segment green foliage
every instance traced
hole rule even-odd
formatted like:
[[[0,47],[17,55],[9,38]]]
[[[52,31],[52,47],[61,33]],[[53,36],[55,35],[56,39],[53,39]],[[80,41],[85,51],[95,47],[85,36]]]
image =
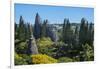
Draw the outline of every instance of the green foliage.
[[[38,54],[36,55],[32,55],[32,60],[33,64],[42,64],[53,63],[57,63],[57,60],[51,57],[44,54]]]
[[[73,39],[73,30],[71,29],[71,25],[69,21],[69,19],[64,19],[63,29],[62,34],[62,38],[63,42],[68,43],[66,44],[71,44]]]
[[[48,38],[44,37],[37,40],[37,45],[41,47],[50,46],[53,44],[52,40],[48,37],[46,37]]]
[[[30,55],[24,54],[16,54],[15,52],[15,65],[23,65],[32,64],[32,59]]]
[[[20,16],[19,23],[16,23],[15,21],[15,51],[16,53],[14,57],[15,57],[15,65],[35,64],[40,64],[45,63],[43,64],[49,63],[66,62],[86,61],[93,61],[94,59],[94,49],[93,45],[94,37],[94,25],[92,23],[88,23],[88,21],[84,18],[83,17],[80,24],[76,23],[70,23],[69,19],[64,19],[64,20],[63,24],[47,24],[48,22],[48,20],[44,20],[43,24],[39,15],[37,12],[35,19],[35,23],[34,25],[30,25],[30,23],[28,23],[24,22],[24,20],[22,16]],[[31,55],[27,54],[29,53],[36,50],[35,46],[37,46],[39,53],[40,54],[34,55],[32,55],[33,53],[29,54]],[[28,41],[32,39],[29,37],[33,34],[34,36],[32,37],[35,37],[34,41],[30,42]],[[30,44],[33,44],[34,48],[30,47],[33,46]],[[56,33],[58,37],[56,38]],[[59,60],[56,60],[57,58]],[[52,29],[53,27],[53,31]],[[36,41],[36,45],[35,43]],[[56,59],[54,59],[55,57]]]
[[[47,29],[47,26],[48,20],[44,20],[44,21],[41,28],[41,39],[43,37],[47,37],[47,31],[46,33]]]
[[[20,55],[19,57],[19,54],[15,54],[14,58],[15,60],[15,65],[24,65],[28,64],[24,59],[24,57],[23,59]]]
[[[58,59],[59,64],[60,63],[67,62],[73,62],[73,59],[66,57],[62,57]]]
[[[89,45],[93,46],[93,42],[94,40],[93,41],[94,37],[94,32],[93,28],[94,30],[93,25],[92,23],[88,24],[88,21],[84,18],[82,18],[79,32],[79,42],[81,45],[84,44],[88,43]]]
[[[35,18],[34,31],[34,35],[35,39],[36,39],[40,38],[41,34],[41,19],[38,13],[37,12]]]
[[[45,38],[47,37],[44,37],[39,39],[38,38],[37,43],[39,53],[50,55],[52,55],[52,50],[55,48],[52,47],[53,43],[49,37]]]
[[[93,61],[94,59],[94,51],[92,47],[90,45],[86,44],[81,46],[83,47],[83,51],[80,52],[81,56],[83,59],[81,60],[86,61]]]
[[[18,37],[20,40],[24,40],[25,38],[25,29],[24,20],[22,16],[20,16],[19,23],[18,33]]]
[[[25,42],[22,42],[18,45],[21,47],[19,48],[23,50],[24,48],[25,50],[26,44]]]
[[[20,43],[16,45],[15,50],[17,53],[24,54],[27,52],[28,47],[26,42],[20,42]]]
[[[24,24],[25,34],[25,40],[29,39],[33,28],[33,25],[30,25],[30,23],[26,23],[28,24]],[[31,30],[29,29],[32,28]]]
[[[93,47],[94,35],[94,28],[92,23],[90,23],[89,29],[88,34],[89,32],[88,37],[89,40],[88,41],[88,44],[92,46]]]
[[[28,64],[32,64],[32,60],[31,55],[23,54],[19,54],[19,56],[21,56]]]
[[[74,56],[73,58],[73,62],[79,62],[80,61],[80,57],[78,56]]]
[[[30,30],[30,24],[29,23],[25,23],[23,17],[21,16],[20,15],[19,24],[15,23],[15,39],[20,39],[18,40],[24,41],[29,38],[31,33]],[[32,27],[33,29],[33,26]]]

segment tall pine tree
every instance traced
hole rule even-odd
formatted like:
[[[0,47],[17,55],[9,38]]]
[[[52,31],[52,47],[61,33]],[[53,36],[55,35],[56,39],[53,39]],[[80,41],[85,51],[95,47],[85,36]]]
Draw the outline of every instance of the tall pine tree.
[[[79,34],[79,41],[80,45],[85,44],[85,38],[86,40],[85,36],[86,37],[85,24],[86,21],[84,17],[83,19],[82,17],[81,22]]]
[[[35,19],[34,31],[34,35],[35,39],[41,38],[40,37],[41,31],[41,22],[39,14],[37,12]]]
[[[25,26],[24,21],[22,16],[20,16],[19,23],[18,35],[18,39],[23,40],[25,40]]]
[[[89,45],[93,46],[94,36],[94,30],[93,23],[90,23],[89,30]]]
[[[46,29],[47,31],[47,26],[48,20],[44,20],[41,28],[41,37],[47,37],[47,32]]]
[[[71,26],[69,20],[70,19],[64,19],[63,30],[62,34],[63,36],[63,41],[68,44],[72,44],[73,36],[73,32],[71,28]]]

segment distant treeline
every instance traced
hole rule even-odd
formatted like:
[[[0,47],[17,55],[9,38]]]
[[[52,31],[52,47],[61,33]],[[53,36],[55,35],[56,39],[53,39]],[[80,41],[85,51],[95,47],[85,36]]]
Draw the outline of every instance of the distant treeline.
[[[87,23],[89,22],[84,18],[81,19],[80,23],[70,23],[69,19],[67,19],[65,18],[63,23],[62,21],[62,24],[49,24],[47,19],[43,21],[42,22],[38,13],[37,13],[35,18],[35,22],[34,24],[28,23],[25,22],[22,16],[20,16],[19,23],[16,23],[15,21],[15,39],[25,40],[29,38],[31,34],[33,34],[36,40],[37,39],[43,37],[49,37],[54,41],[56,41],[58,37],[60,38],[58,39],[66,43],[71,44],[75,43],[82,44],[88,43],[88,44],[93,46],[94,30],[94,25],[91,21],[91,23]],[[50,25],[53,26],[53,25],[57,25],[61,26],[62,25],[62,29],[60,31],[60,36],[58,36],[57,38],[57,34],[53,31],[51,30]],[[75,26],[75,28],[73,31],[72,26]],[[32,30],[29,29],[32,28]],[[56,31],[58,31],[57,29]]]

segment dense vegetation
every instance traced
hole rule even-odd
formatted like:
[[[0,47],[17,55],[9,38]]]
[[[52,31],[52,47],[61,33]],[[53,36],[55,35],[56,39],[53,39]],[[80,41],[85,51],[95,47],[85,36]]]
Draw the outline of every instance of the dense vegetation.
[[[94,39],[94,24],[92,22],[90,23],[84,18],[81,19],[80,23],[70,23],[69,19],[64,18],[66,19],[63,20],[65,21],[60,24],[51,24],[47,19],[43,21],[40,18],[39,14],[37,12],[35,19],[35,23],[33,24],[25,21],[21,15],[18,23],[15,22],[15,57],[15,65],[19,65],[34,64],[40,64],[55,63],[72,62],[89,61],[93,61],[94,59],[94,47],[93,43]]]

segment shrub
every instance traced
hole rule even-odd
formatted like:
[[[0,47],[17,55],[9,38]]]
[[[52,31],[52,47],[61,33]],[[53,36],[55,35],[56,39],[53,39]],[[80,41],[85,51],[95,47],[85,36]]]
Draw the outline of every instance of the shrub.
[[[29,64],[20,56],[18,55],[20,54],[15,54],[15,58],[14,56],[15,61],[15,65],[22,65]]]
[[[47,37],[44,37],[39,39],[38,38],[37,43],[39,53],[50,55],[48,54],[51,53],[51,50],[53,43],[49,37],[45,38]]]
[[[53,63],[57,63],[57,60],[51,57],[44,54],[38,54],[36,55],[32,55],[32,60],[33,64],[44,64]]]
[[[49,37],[45,38],[47,37],[42,37],[44,38],[41,38],[37,40],[37,45],[39,46],[43,46],[41,47],[46,46],[50,46],[54,43],[52,41]]]
[[[74,56],[73,58],[73,62],[79,62],[80,61],[80,57],[78,56]]]
[[[32,64],[32,60],[31,55],[24,54],[20,54],[18,55],[24,59],[22,60],[25,60],[28,64]]]
[[[94,50],[90,45],[86,44],[81,46],[83,47],[83,51],[80,52],[81,58],[83,58],[82,61],[93,61],[94,59]]]
[[[22,42],[17,45],[16,46],[15,51],[18,53],[24,54],[28,51],[27,50],[28,47],[26,42]]]
[[[73,59],[66,57],[62,57],[58,59],[58,61],[59,63],[64,62],[73,62]]]

